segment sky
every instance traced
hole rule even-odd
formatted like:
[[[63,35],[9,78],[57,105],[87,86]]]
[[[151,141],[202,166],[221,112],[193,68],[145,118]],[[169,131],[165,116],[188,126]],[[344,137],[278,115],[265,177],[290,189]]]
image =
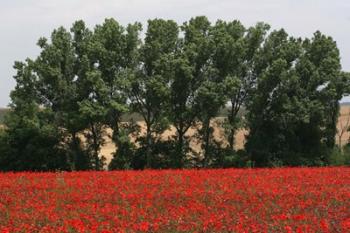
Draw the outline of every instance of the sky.
[[[27,57],[34,58],[40,53],[36,42],[41,36],[48,37],[52,30],[60,26],[69,28],[75,20],[83,19],[90,28],[102,23],[105,18],[114,18],[123,25],[137,21],[142,23],[145,27],[148,19],[159,18],[172,19],[181,24],[194,16],[205,15],[214,23],[218,19],[230,21],[238,18],[247,28],[262,21],[271,25],[272,29],[284,28],[291,36],[300,37],[310,37],[317,29],[336,40],[340,53],[343,70],[350,71],[350,0],[344,0],[220,0],[98,0],[0,0],[0,103],[0,107],[6,107],[10,100],[9,95],[15,84],[13,79],[14,71],[13,67],[14,61],[24,61]]]

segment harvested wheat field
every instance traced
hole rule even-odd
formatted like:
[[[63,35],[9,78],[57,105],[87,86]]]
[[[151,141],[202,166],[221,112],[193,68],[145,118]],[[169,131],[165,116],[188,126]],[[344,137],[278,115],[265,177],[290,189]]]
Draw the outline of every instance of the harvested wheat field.
[[[112,130],[108,128],[107,130],[107,134],[105,137],[106,144],[102,147],[101,151],[101,155],[103,155],[106,159],[107,163],[111,162],[112,157],[112,153],[115,152],[116,148],[115,144],[111,140],[110,134],[112,134]],[[227,144],[227,141],[225,140],[224,133],[223,129],[219,126],[217,121],[223,120],[218,118],[211,123],[214,127],[214,138],[219,141],[223,141],[223,145]],[[243,149],[245,141],[245,137],[249,131],[242,129],[237,132],[236,137],[236,142],[235,149]],[[166,140],[176,134],[176,130],[172,125],[169,129],[164,132],[161,136],[162,140]],[[199,152],[201,147],[200,142],[193,137],[191,137],[190,146],[194,151]],[[142,120],[137,122],[141,129],[141,135],[145,134],[146,128],[145,124]],[[186,136],[194,136],[197,131],[197,127],[191,127],[186,134]],[[136,140],[132,136],[131,141]]]
[[[338,132],[336,135],[336,143],[338,144],[345,145],[349,140],[350,136],[350,132],[346,129],[350,127],[350,105],[342,105],[340,111],[339,119],[337,124]],[[111,129],[106,129],[105,144],[101,150],[101,155],[107,159],[108,164],[112,158],[112,153],[115,152],[116,148],[113,142],[111,141],[110,136],[112,132]],[[220,140],[224,142],[225,145],[224,131],[218,124],[219,121],[222,121],[223,117],[218,117],[211,123],[214,127],[214,136],[215,140]],[[235,139],[235,149],[243,149],[245,142],[245,138],[249,131],[245,129],[241,129],[237,131]],[[166,130],[162,135],[162,139],[166,140],[170,137],[175,135],[176,131],[174,127],[170,127],[170,129]],[[195,151],[199,151],[201,146],[199,142],[193,138],[190,144]],[[145,123],[142,121],[138,121],[137,123],[141,128],[141,133],[145,133]],[[186,135],[192,136],[196,133],[197,129],[194,127],[189,129]],[[0,130],[4,126],[0,124]],[[132,142],[135,138],[131,138]]]
[[[344,145],[349,142],[350,134],[350,132],[347,130],[350,126],[350,105],[344,105],[342,106],[341,107],[340,114],[338,120],[337,129],[338,127],[338,132],[336,136],[336,142],[339,144]]]
[[[350,105],[342,105],[341,107],[340,114],[337,126],[339,132],[336,136],[336,143],[339,144],[339,142],[343,145],[347,143],[350,137],[350,133],[346,130],[350,125]],[[107,160],[108,164],[112,158],[112,154],[116,148],[114,144],[111,140],[109,136],[106,136],[106,144],[102,148],[101,153]],[[224,132],[222,128],[218,126],[218,122],[222,120],[222,117],[218,117],[211,123],[214,127],[214,138],[217,140],[221,140],[225,143]],[[243,149],[245,142],[245,137],[249,132],[245,129],[241,129],[237,131],[235,139],[236,144],[235,147],[237,149]],[[162,135],[162,139],[166,140],[170,137],[175,135],[176,131],[174,127],[170,127],[170,129],[166,130]],[[196,151],[200,151],[200,144],[196,139],[192,139],[190,144],[192,148]],[[137,122],[141,129],[141,133],[145,133],[145,124],[142,120]],[[196,133],[197,129],[193,127],[194,128],[190,128],[186,135],[192,136]],[[111,130],[107,128],[107,135],[111,135]],[[340,138],[341,131],[343,131],[343,133]]]

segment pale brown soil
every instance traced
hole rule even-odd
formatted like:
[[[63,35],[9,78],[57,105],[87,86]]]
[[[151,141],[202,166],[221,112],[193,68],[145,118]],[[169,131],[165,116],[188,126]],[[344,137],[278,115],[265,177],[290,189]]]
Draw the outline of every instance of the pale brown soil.
[[[343,146],[349,141],[350,134],[347,130],[343,130],[344,132],[341,138],[339,137],[339,133],[343,127],[343,129],[350,126],[350,106],[346,105],[341,106],[339,120],[337,126],[338,130],[338,134],[336,136],[336,142],[338,145],[340,141]],[[107,129],[105,139],[106,143],[101,150],[101,154],[108,160],[105,162],[109,163],[112,158],[112,153],[115,152],[116,148],[114,144],[108,135],[111,135],[111,129]],[[215,140],[222,141],[223,145],[227,144],[224,135],[224,131],[219,125],[218,127],[218,122],[222,121],[222,117],[218,117],[211,123],[214,127],[214,136]],[[248,132],[246,129],[241,129],[237,131],[235,138],[235,149],[242,149],[245,143],[245,139]],[[161,136],[162,140],[167,140],[169,137],[174,136],[176,131],[174,127],[170,127],[170,129],[166,130]],[[201,148],[200,144],[197,140],[193,138],[190,143],[193,150],[199,152]],[[192,137],[198,130],[194,127],[188,130],[187,135]],[[144,122],[140,121],[136,122],[141,126],[141,134],[145,132],[145,126]],[[130,139],[134,142],[135,137]],[[0,129],[4,126],[0,125]]]
[[[348,128],[350,125],[350,106],[341,106],[340,114],[339,119],[337,126],[338,130],[345,128],[348,121]],[[109,137],[106,137],[106,144],[102,147],[101,154],[106,157],[108,164],[112,157],[112,153],[115,151],[116,147],[111,141]],[[241,129],[237,131],[235,138],[235,149],[243,149],[244,147],[246,135],[249,133],[246,129]],[[211,122],[214,126],[214,138],[223,142],[224,146],[227,142],[224,137],[224,132],[222,128],[218,126],[217,122]],[[171,129],[165,131],[162,135],[162,139],[166,140],[169,137],[174,136],[176,131],[174,127],[169,128]],[[193,139],[190,143],[190,145],[196,152],[200,151],[201,144],[197,140]],[[350,136],[350,132],[345,130],[344,134],[342,135],[341,140],[342,145],[345,145],[349,140]],[[188,136],[192,136],[196,133],[197,129],[195,128],[190,128],[187,134]],[[145,123],[141,121],[137,123],[141,126],[141,133],[145,132]],[[339,144],[339,136],[337,133],[336,138],[336,143]],[[217,118],[216,121],[222,120],[222,118]],[[111,133],[111,129],[106,132]]]
[[[337,144],[341,143],[341,145],[344,145],[348,143],[349,141],[350,136],[350,132],[346,130],[346,129],[350,127],[350,106],[341,106],[340,114],[337,125],[338,131],[337,135],[336,136],[336,140]],[[343,135],[339,139],[340,134],[343,129]]]
[[[116,148],[114,144],[108,135],[111,135],[112,132],[110,128],[106,130],[107,134],[105,140],[106,144],[102,147],[101,151],[101,155],[102,155],[108,160],[105,162],[109,163],[112,158],[112,153],[115,152]],[[225,139],[224,132],[223,128],[219,126],[221,121],[223,120],[220,116],[211,123],[214,128],[214,140],[221,141],[223,145],[227,145],[227,140]],[[186,134],[186,136],[191,136],[190,147],[196,152],[200,152],[201,148],[201,144],[194,136],[197,131],[201,126],[199,124],[198,126],[190,128]],[[242,129],[237,132],[235,139],[236,141],[235,149],[243,149],[245,141],[245,137],[249,131]],[[172,126],[162,134],[161,137],[162,140],[166,140],[176,135],[176,129]],[[136,123],[140,126],[141,131],[141,135],[145,133],[145,124],[142,120]],[[135,141],[135,138],[131,137],[131,141]]]

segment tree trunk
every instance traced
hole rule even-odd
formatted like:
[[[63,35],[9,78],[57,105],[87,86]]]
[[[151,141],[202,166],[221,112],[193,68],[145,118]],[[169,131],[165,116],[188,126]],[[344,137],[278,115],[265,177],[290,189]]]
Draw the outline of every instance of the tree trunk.
[[[92,123],[91,126],[91,130],[93,138],[93,157],[95,161],[95,170],[99,170],[100,169],[99,156],[98,157],[99,153],[99,145],[98,138],[95,126]]]
[[[72,132],[72,146],[71,144],[73,152],[72,154],[72,158],[68,158],[68,165],[69,163],[72,171],[76,170],[77,166],[76,165],[78,159],[77,158],[79,152],[78,149],[79,149],[78,146],[79,146],[78,143],[79,143],[77,137],[76,132]]]
[[[228,140],[229,138],[229,145],[231,150],[235,149],[234,148],[234,133],[235,133],[233,128],[231,127],[233,127],[234,115],[234,106],[232,100],[231,103],[231,109],[229,117],[228,116],[230,126],[231,126],[229,137]]]
[[[184,135],[183,129],[179,129],[181,130],[178,130],[178,140],[176,154],[177,152],[176,156],[175,167],[178,168],[182,168],[183,165],[182,160],[184,155],[183,154]]]
[[[231,150],[234,150],[235,141],[236,125],[235,120],[237,116],[238,112],[240,108],[240,105],[235,103],[234,99],[231,99],[231,108],[230,113],[228,118],[229,122],[229,123],[231,127],[228,139],[229,143],[229,146]]]
[[[210,136],[210,117],[203,122],[204,138],[204,142],[203,140],[204,146],[204,165],[207,166],[208,166],[209,162],[209,154]]]
[[[152,151],[151,149],[152,143],[151,126],[149,123],[146,123],[146,168],[151,168],[151,159],[152,153],[151,155]]]
[[[233,129],[230,130],[229,142],[229,146],[231,150],[234,150],[235,139],[234,134],[235,136],[235,130]]]
[[[113,122],[111,126],[111,127],[113,131],[112,135],[112,139],[117,148],[118,149],[120,145],[119,136],[120,136],[119,133],[119,120],[113,120]]]
[[[339,135],[339,145],[338,145],[341,152],[343,152],[342,137],[345,132],[344,133],[344,129],[341,129],[341,131]]]
[[[335,137],[334,137],[337,131],[337,125],[339,110],[339,103],[336,101],[333,102],[333,107],[331,111],[331,122],[329,122],[329,128],[331,129],[327,136],[328,139],[326,144],[329,148],[333,148],[335,145]]]

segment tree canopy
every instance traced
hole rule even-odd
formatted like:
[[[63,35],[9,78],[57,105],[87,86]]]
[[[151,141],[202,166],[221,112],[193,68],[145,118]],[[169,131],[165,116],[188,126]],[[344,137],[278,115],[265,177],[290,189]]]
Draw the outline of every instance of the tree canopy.
[[[145,31],[138,22],[123,26],[114,19],[107,19],[101,24],[89,29],[82,20],[74,22],[69,30],[61,26],[53,31],[50,38],[40,38],[37,43],[41,53],[34,59],[29,58],[22,62],[16,61],[14,66],[16,86],[11,95],[11,110],[0,130],[0,170],[102,170],[107,165],[100,151],[108,136],[116,146],[109,169],[177,168],[192,167],[263,166],[328,165],[335,146],[336,127],[339,111],[339,100],[349,93],[350,75],[342,70],[336,41],[318,31],[310,38],[294,38],[283,29],[270,31],[270,26],[262,22],[247,28],[239,20],[210,22],[205,16],[193,17],[181,25],[172,20],[156,19],[149,20]],[[249,131],[244,151],[236,151],[234,138],[238,129],[243,127]],[[222,109],[227,110],[227,117],[218,123],[225,133],[225,140],[218,140],[213,136],[215,119]],[[138,113],[146,125],[143,131],[135,121],[124,122],[123,115]],[[176,134],[166,139],[160,136],[171,127],[175,127]],[[190,145],[193,140],[202,146],[199,152],[192,149]],[[188,133],[190,128],[197,128],[197,133],[191,137]],[[107,129],[111,129],[112,133],[108,135]]]

